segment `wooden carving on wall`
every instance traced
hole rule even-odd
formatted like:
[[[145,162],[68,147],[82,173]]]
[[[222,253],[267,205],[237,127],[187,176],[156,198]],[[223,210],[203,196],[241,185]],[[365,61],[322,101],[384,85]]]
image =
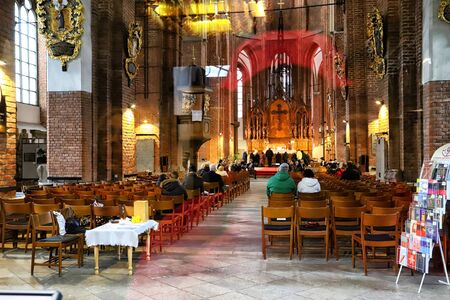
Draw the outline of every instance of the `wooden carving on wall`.
[[[368,54],[370,61],[370,65],[371,69],[375,72],[378,77],[381,78],[385,75],[385,61],[384,56],[383,33],[383,22],[382,17],[379,10],[375,6],[372,12],[368,14],[367,23],[367,36],[368,34],[367,47]]]
[[[289,106],[287,102],[281,99],[279,99],[270,104],[270,129],[269,138],[289,138],[291,137],[290,113]]]
[[[335,67],[337,78],[341,81],[340,90],[342,97],[345,101],[347,95],[346,86],[346,64],[345,59],[342,55],[336,54],[334,58]]]
[[[191,94],[183,93],[182,98],[182,112],[186,114],[190,114],[196,102],[197,98],[195,94]]]
[[[129,79],[129,84],[133,81],[137,74],[139,68],[137,62],[137,58],[142,48],[143,40],[143,29],[141,25],[137,22],[133,22],[129,24],[128,31],[128,41],[127,39],[128,56],[125,60],[125,70],[127,75]]]
[[[441,0],[440,3],[438,14],[438,18],[443,21],[450,23],[450,0]]]
[[[82,4],[81,0],[37,0],[36,11],[40,34],[45,36],[49,56],[53,59],[60,60],[62,64],[63,71],[67,71],[67,62],[76,58],[78,55],[82,44],[81,39],[84,30],[82,25],[84,20],[83,13],[84,8]]]

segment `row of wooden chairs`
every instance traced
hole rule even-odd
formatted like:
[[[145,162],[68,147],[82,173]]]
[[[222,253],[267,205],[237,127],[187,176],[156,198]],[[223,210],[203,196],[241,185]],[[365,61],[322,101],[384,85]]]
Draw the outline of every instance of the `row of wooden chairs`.
[[[367,266],[369,261],[384,262],[395,264],[396,249],[399,243],[400,231],[399,213],[385,213],[385,211],[377,210],[371,214],[364,212],[364,207],[356,208],[336,207],[332,216],[327,207],[265,207],[261,206],[262,224],[262,252],[265,260],[267,244],[266,236],[269,236],[269,242],[275,236],[289,236],[289,245],[290,259],[292,259],[294,244],[296,244],[298,257],[301,258],[301,250],[304,237],[320,237],[324,239],[325,245],[325,256],[328,261],[329,254],[330,231],[333,230],[335,242],[335,253],[338,259],[339,248],[337,241],[337,236],[351,237],[352,245],[352,266],[355,267],[356,251],[358,245],[361,249],[365,275],[367,275]],[[375,248],[394,249],[390,256],[388,251],[384,256],[376,256]],[[368,255],[368,249],[372,249],[372,255]]]

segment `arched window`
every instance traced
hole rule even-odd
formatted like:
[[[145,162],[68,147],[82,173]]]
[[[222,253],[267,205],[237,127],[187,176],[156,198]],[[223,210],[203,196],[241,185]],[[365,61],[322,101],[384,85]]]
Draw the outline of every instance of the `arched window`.
[[[38,105],[37,86],[37,38],[36,17],[30,0],[25,0],[23,1],[16,1],[15,6],[15,56],[16,88],[16,96],[17,102],[34,105]]]
[[[275,99],[282,98],[286,100],[290,100],[293,94],[292,85],[292,65],[291,60],[287,53],[277,53],[271,63],[269,78],[269,99]]]
[[[238,119],[242,119],[243,117],[243,74],[242,72],[238,67],[237,72],[237,115]]]
[[[312,73],[313,79],[312,77],[313,83],[313,92],[317,93],[320,92],[320,87],[319,74],[321,63],[322,65],[323,57],[322,51],[320,48],[316,48],[318,49],[314,52],[312,64],[313,71]]]

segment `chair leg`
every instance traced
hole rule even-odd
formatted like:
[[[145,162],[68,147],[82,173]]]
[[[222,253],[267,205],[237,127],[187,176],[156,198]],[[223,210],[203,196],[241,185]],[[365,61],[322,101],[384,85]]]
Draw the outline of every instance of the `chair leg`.
[[[301,235],[299,233],[298,235],[298,241],[297,239],[298,247],[297,245],[298,249],[298,255],[300,261],[301,259],[301,252],[302,242],[303,240]]]
[[[333,234],[334,246],[333,244],[334,248],[334,252],[335,252],[334,254],[336,258],[336,260],[339,260],[339,246],[337,240],[337,236],[335,232]]]
[[[27,229],[26,234],[25,249],[25,253],[26,253],[28,248],[29,238],[31,226],[31,217],[29,220]]]
[[[266,258],[266,244],[265,239],[265,235],[263,232],[262,237],[262,250],[264,261]]]
[[[325,239],[325,247],[326,255],[325,253],[326,259],[327,262],[329,258],[329,235],[328,230],[325,237],[326,241]]]
[[[292,260],[293,250],[293,233],[291,229],[290,240],[290,250],[289,248],[290,252],[290,260]]]
[[[32,250],[31,266],[31,274],[33,277],[34,272],[35,256],[35,247],[33,243]]]
[[[60,243],[59,247],[58,260],[58,269],[59,277],[61,277],[62,269],[62,254],[63,248],[62,250],[62,246]]]
[[[367,250],[366,248],[363,244],[361,247],[361,249],[362,249],[364,270],[365,276],[367,276],[367,252],[366,254]]]
[[[352,267],[355,268],[355,241],[352,237]]]

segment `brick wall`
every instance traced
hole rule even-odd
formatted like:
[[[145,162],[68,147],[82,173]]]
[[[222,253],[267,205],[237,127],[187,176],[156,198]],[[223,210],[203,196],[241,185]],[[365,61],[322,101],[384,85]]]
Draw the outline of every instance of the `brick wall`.
[[[1,0],[0,5],[0,58],[6,65],[0,66],[0,84],[3,95],[6,99],[6,110],[7,116],[6,129],[6,133],[0,133],[0,193],[10,189],[15,189],[16,159],[16,103],[14,77],[15,68],[14,57],[14,1],[7,1]]]
[[[434,82],[429,82],[423,85],[423,137],[424,145],[423,143],[424,164],[428,163],[435,150],[441,146],[449,142],[450,132],[450,124],[448,121],[450,118],[450,81],[432,81]]]
[[[87,181],[92,180],[92,97],[90,93],[77,91],[79,92],[49,92],[47,96],[48,100],[48,125],[47,140],[48,168],[49,176],[68,177],[81,177]]]

